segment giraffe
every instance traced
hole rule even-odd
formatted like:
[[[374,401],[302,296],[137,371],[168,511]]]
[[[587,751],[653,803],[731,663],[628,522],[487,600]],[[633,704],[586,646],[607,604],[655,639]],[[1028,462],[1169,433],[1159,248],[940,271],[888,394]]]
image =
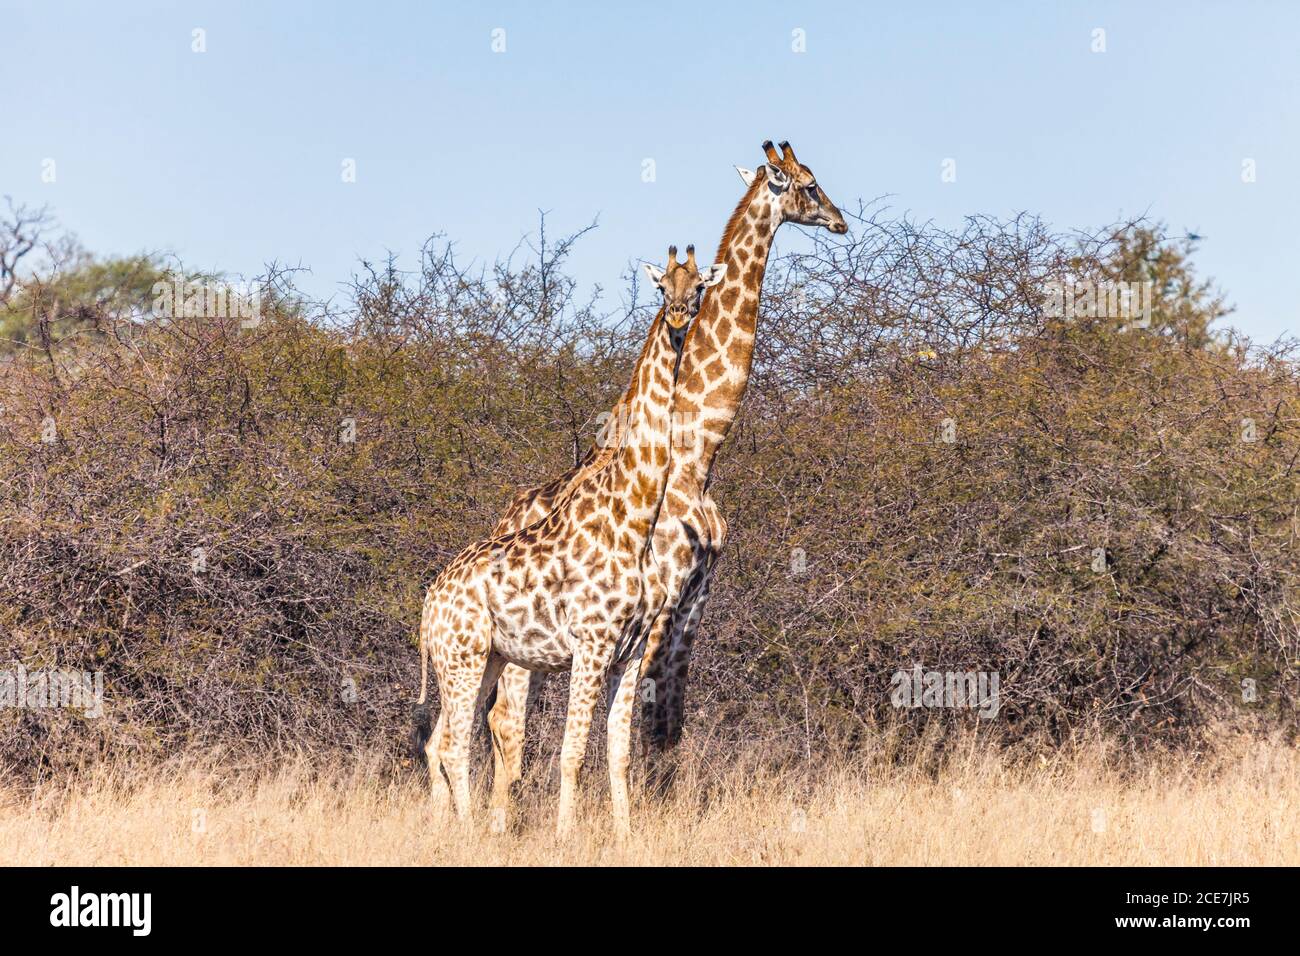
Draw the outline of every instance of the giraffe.
[[[492,806],[503,810],[509,806],[510,786],[521,778],[526,715],[545,673],[506,663],[498,682],[496,695],[487,715],[493,746],[494,764]],[[518,492],[490,535],[495,538],[524,528],[546,517],[565,493],[608,464],[617,445],[615,429],[623,419],[637,380],[635,374],[632,382],[607,415],[605,429],[578,464],[548,483]],[[667,271],[647,262],[643,267],[652,284],[663,292],[665,303],[660,312],[671,311],[675,320],[669,328],[673,346],[679,355],[689,324],[701,307],[704,291],[722,280],[726,267],[720,262],[699,273],[693,245],[688,245],[685,267],[676,264],[672,246]],[[637,365],[644,361],[649,344],[648,339]]]
[[[711,292],[683,341],[673,415],[688,416],[694,427],[694,443],[687,445],[675,436],[667,493],[651,542],[667,592],[664,606],[652,624],[641,669],[650,690],[642,712],[642,732],[647,751],[664,751],[679,742],[684,709],[684,691],[694,639],[706,604],[713,570],[726,538],[726,524],[709,490],[714,458],[733,421],[748,382],[763,276],[775,232],[785,222],[826,228],[837,235],[848,231],[844,217],[818,184],[812,171],[798,161],[788,142],[782,142],[779,156],[770,140],[761,144],[767,162],[755,172],[737,167],[747,190],[727,222],[715,259],[726,267],[726,281]],[[497,761],[493,800],[507,801],[509,784],[520,777],[526,711],[537,685],[526,674],[506,669],[489,719]],[[581,465],[564,476],[517,496],[502,522],[534,520],[582,469]]]
[[[646,631],[665,598],[648,540],[661,504],[673,437],[669,418],[678,358],[678,334],[698,309],[702,289],[723,279],[722,266],[698,273],[692,246],[685,263],[676,262],[676,248],[670,246],[668,268],[656,275],[666,303],[652,325],[629,390],[616,444],[601,467],[595,467],[561,496],[544,520],[466,548],[446,566],[427,591],[420,628],[421,704],[426,698],[428,661],[432,661],[440,691],[440,713],[426,749],[436,804],[444,809],[450,799],[460,820],[469,819],[468,748],[476,716],[506,663],[543,671],[570,670],[570,690],[562,756],[557,832],[564,836],[573,826],[577,783],[595,705],[603,684],[609,683],[608,741],[610,782],[615,825],[622,834],[629,830],[627,777],[633,697]]]
[[[755,172],[737,169],[748,188],[724,230],[716,259],[726,264],[727,278],[711,293],[684,341],[672,412],[674,422],[690,422],[693,442],[677,442],[665,497],[652,542],[667,595],[647,637],[645,678],[653,682],[642,713],[647,751],[661,751],[678,744],[683,722],[686,684],[692,647],[709,594],[713,571],[726,539],[727,525],[709,490],[715,458],[736,416],[749,379],[763,279],[776,230],[785,222],[824,228],[835,234],[847,233],[847,222],[808,167],[800,163],[788,141],[780,143],[780,156],[770,140],[762,144],[767,162]]]

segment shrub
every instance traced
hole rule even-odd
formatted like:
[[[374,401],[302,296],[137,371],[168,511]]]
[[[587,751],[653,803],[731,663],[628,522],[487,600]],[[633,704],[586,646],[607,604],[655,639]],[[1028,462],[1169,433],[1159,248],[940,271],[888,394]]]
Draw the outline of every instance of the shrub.
[[[890,677],[913,667],[999,672],[1002,710],[989,730],[1006,738],[1066,739],[1086,725],[1136,745],[1193,743],[1212,716],[1239,711],[1294,729],[1299,651],[1296,632],[1297,366],[1289,350],[1211,338],[1225,307],[1192,273],[1187,249],[1134,225],[1087,237],[1055,237],[1033,220],[974,220],[951,233],[873,214],[862,220],[850,241],[775,260],[769,269],[754,377],[713,486],[732,529],[693,664],[688,733],[795,755],[849,749],[880,721],[976,721],[968,711],[895,711]],[[580,300],[563,267],[573,239],[540,248],[530,262],[467,272],[440,240],[427,246],[415,274],[364,265],[342,311],[300,299],[283,273],[266,277],[261,321],[121,317],[88,336],[26,345],[0,368],[0,628],[9,657],[33,668],[104,671],[105,717],[91,720],[71,709],[0,711],[0,759],[26,775],[77,766],[107,754],[150,757],[213,744],[262,756],[286,749],[400,751],[419,671],[412,641],[424,588],[447,558],[488,531],[516,488],[550,478],[580,455],[627,379],[649,313],[636,299],[615,315]],[[1133,329],[1109,317],[1050,317],[1044,291],[1051,277],[1150,279],[1157,290],[1150,329]],[[563,681],[552,681],[543,729],[554,729]]]

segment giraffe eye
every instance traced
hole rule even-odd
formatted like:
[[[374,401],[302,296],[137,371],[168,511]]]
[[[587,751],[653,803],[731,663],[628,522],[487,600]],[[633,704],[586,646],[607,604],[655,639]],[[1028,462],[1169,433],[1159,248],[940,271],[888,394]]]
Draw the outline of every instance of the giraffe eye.
[[[817,185],[814,183],[806,187],[807,194],[814,200],[819,200],[819,193]]]

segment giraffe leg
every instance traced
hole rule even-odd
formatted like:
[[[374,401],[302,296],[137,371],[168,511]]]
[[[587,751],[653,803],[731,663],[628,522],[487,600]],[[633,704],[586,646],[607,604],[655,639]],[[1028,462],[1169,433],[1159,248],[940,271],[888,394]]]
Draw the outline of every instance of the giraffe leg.
[[[686,686],[693,645],[708,600],[711,575],[705,572],[700,582],[679,606],[673,628],[673,638],[666,662],[666,684],[662,702],[663,745],[670,750],[680,743],[684,720]]]
[[[570,677],[569,697],[564,736],[561,752],[561,783],[557,824],[557,836],[564,837],[571,831],[575,820],[577,789],[593,715],[614,649],[615,640],[597,643],[601,649],[600,653],[581,649],[574,654]]]
[[[630,818],[628,788],[628,770],[630,759],[630,742],[632,718],[641,664],[641,655],[637,654],[632,660],[614,665],[610,673],[610,704],[607,719],[607,740],[609,773],[613,815],[616,829],[621,837],[630,833]]]
[[[445,707],[440,709],[435,726],[424,748],[430,779],[432,801],[436,818],[444,820],[450,807],[451,794],[448,783],[443,773],[441,761],[438,756],[444,732],[446,719]]]
[[[667,603],[658,613],[650,626],[640,668],[641,685],[643,689],[641,705],[641,738],[644,757],[648,760],[661,748],[658,726],[661,712],[660,695],[666,683],[667,665],[671,644],[671,631],[674,615],[674,607]]]
[[[438,722],[443,725],[437,755],[446,773],[457,817],[461,820],[468,820],[471,814],[469,779],[469,755],[476,718],[504,663],[504,658],[492,653],[474,653],[468,646],[456,660],[456,666],[445,675],[440,674],[440,690],[444,707]]]
[[[493,746],[494,768],[492,806],[499,809],[508,809],[512,785],[521,779],[527,712],[540,684],[541,674],[507,663],[499,679],[496,700],[488,715],[488,723]]]

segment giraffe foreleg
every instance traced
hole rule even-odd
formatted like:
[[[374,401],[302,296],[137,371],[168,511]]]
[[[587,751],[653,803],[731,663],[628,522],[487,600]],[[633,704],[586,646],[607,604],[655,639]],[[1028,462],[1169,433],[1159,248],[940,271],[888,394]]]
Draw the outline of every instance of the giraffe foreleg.
[[[684,723],[685,699],[689,668],[694,642],[707,604],[712,574],[706,570],[700,577],[698,585],[688,590],[675,612],[670,646],[666,655],[664,679],[665,683],[657,724],[662,733],[662,746],[668,749],[676,748],[680,741]]]
[[[613,815],[616,829],[620,836],[630,833],[630,817],[628,787],[631,727],[642,657],[639,647],[631,660],[614,665],[610,673],[610,703],[607,719],[608,764]]]
[[[571,668],[568,706],[561,755],[561,783],[557,823],[557,836],[564,837],[571,831],[576,817],[577,789],[593,715],[615,649],[617,634],[609,634],[606,639],[580,642],[588,646],[579,648],[574,654]]]
[[[659,610],[648,630],[645,649],[640,666],[640,678],[644,689],[641,698],[641,737],[643,754],[647,760],[661,748],[658,724],[661,711],[660,696],[664,684],[671,641],[671,633],[674,607],[669,601]]]

